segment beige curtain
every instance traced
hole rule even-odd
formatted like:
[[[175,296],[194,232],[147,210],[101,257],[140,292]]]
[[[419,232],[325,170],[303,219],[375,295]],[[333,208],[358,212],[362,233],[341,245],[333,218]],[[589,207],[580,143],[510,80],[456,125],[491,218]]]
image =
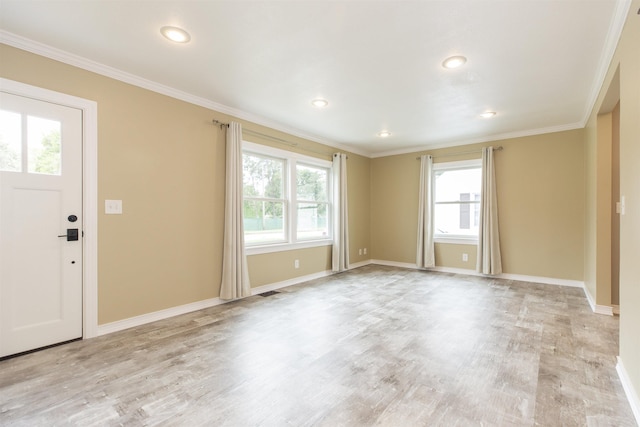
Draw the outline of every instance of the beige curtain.
[[[345,271],[349,269],[349,248],[348,225],[347,181],[347,154],[337,153],[333,157],[333,189],[334,211],[334,221],[333,225],[334,231],[334,236],[332,254],[332,271],[337,272]]]
[[[482,185],[480,201],[480,222],[478,242],[477,265],[476,270],[483,274],[495,275],[502,273],[501,257],[499,241],[499,235],[498,216],[493,147],[485,147],[482,151]]]
[[[428,155],[421,155],[420,177],[418,233],[417,240],[417,258],[416,263],[419,268],[426,268],[435,267],[434,242],[433,203],[433,176],[432,169],[433,167],[432,156]]]
[[[243,208],[242,146],[242,129],[241,124],[232,121],[228,126],[226,138],[226,176],[225,199],[225,218],[222,275],[222,280],[220,288],[220,298],[227,300],[242,298],[251,295],[250,285],[244,245]]]

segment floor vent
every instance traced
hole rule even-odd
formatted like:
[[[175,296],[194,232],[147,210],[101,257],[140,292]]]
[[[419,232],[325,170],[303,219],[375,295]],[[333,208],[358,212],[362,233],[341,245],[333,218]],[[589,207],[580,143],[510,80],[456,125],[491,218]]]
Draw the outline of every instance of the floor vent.
[[[273,291],[269,291],[262,293],[261,293],[257,295],[264,297],[268,297],[277,294],[281,293],[280,292],[271,290]]]

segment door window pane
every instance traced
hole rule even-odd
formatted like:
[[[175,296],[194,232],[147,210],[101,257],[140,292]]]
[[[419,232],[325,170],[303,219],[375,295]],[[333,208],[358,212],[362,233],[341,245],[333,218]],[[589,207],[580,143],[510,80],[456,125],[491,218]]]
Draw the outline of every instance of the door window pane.
[[[10,111],[0,110],[0,171],[22,172],[22,148],[21,115]]]
[[[58,121],[36,117],[28,116],[27,121],[28,167],[28,173],[34,173],[56,175],[61,175],[61,123]]]

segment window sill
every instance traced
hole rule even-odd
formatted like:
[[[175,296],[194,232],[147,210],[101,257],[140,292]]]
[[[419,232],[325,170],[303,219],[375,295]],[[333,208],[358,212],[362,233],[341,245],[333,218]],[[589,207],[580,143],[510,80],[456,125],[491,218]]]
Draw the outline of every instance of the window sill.
[[[268,253],[272,253],[309,248],[325,246],[330,246],[333,244],[333,240],[323,239],[325,240],[316,240],[293,243],[288,243],[272,244],[261,246],[249,246],[244,249],[247,256]]]
[[[456,244],[471,245],[478,245],[478,239],[474,237],[475,238],[457,237],[434,237],[434,243]]]

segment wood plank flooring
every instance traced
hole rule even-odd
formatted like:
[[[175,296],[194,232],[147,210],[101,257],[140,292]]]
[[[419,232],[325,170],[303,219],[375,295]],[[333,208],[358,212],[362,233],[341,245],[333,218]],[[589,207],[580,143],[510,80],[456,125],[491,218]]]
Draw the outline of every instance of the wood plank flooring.
[[[0,425],[5,426],[200,426],[636,426],[615,370],[619,319],[592,313],[581,289],[369,265],[345,273],[287,288],[270,297],[253,297],[97,338],[74,342],[0,362]]]

